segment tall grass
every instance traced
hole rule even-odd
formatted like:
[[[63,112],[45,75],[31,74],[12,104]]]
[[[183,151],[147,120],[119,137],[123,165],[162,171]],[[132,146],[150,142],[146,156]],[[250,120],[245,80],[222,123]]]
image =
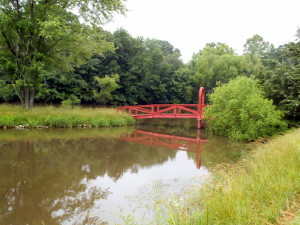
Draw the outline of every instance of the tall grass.
[[[134,129],[133,125],[132,127],[125,126],[121,126],[119,127],[99,128],[83,129],[61,128],[63,129],[58,128],[52,129],[31,129],[21,131],[17,129],[12,129],[0,130],[0,143],[5,142],[26,140],[41,141],[45,141],[54,139],[59,140],[61,139],[66,140],[72,139],[89,138],[117,138],[122,136],[125,134],[130,134]]]
[[[251,224],[274,224],[281,217],[283,212],[300,192],[300,129],[296,129],[286,134],[273,139],[268,143],[257,147],[238,163],[232,166],[224,166],[221,168],[216,168],[212,181],[203,186],[200,190],[192,194],[191,199],[187,202],[185,207],[176,208],[169,207],[169,218],[167,222],[170,224],[211,224],[215,225],[220,224],[224,225],[228,224],[232,225]]]
[[[105,127],[114,126],[131,125],[135,123],[135,120],[126,113],[118,112],[114,109],[108,108],[85,108],[79,107],[71,108],[67,108],[48,106],[44,107],[38,106],[31,109],[25,109],[20,106],[9,105],[7,104],[2,104],[0,107],[0,127],[13,127],[21,125],[26,125],[26,127],[33,127],[42,126],[53,127],[68,128],[80,126],[97,127]]]

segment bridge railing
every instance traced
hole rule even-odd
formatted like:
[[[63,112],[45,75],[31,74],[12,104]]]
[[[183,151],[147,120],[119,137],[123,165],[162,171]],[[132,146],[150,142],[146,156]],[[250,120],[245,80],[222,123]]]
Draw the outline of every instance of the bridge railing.
[[[130,106],[126,106],[118,107],[117,109],[128,113],[134,117],[136,118],[140,117],[144,117],[146,116],[149,118],[158,116],[165,117],[171,116],[170,118],[178,117],[197,118],[199,117],[199,104],[157,104],[155,105],[144,105]],[[207,105],[202,105],[204,106],[200,106],[202,108],[203,108]]]
[[[148,118],[196,118],[198,122],[198,127],[200,129],[203,116],[203,110],[206,105],[204,104],[205,96],[205,92],[203,87],[199,88],[198,104],[160,104],[144,105],[126,106],[118,107],[117,110],[120,111],[124,111],[128,113],[132,116],[137,119]]]

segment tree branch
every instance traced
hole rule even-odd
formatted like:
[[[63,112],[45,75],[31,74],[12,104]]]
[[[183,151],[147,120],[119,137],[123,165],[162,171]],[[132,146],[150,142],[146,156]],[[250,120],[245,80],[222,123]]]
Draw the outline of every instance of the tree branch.
[[[10,41],[6,33],[2,30],[1,33],[5,40],[5,42],[8,47],[10,51],[13,55],[16,59],[18,56],[16,50],[17,49],[14,49],[13,45]]]

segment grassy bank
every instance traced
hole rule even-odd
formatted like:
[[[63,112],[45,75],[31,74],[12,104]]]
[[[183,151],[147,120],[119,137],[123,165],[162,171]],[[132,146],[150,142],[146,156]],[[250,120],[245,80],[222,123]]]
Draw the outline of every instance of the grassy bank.
[[[60,128],[50,129],[27,129],[23,130],[15,129],[10,129],[0,130],[0,144],[6,142],[27,140],[36,141],[44,141],[56,139],[57,140],[65,140],[86,138],[90,139],[95,138],[117,138],[126,134],[130,134],[134,130],[134,126],[122,126],[120,127],[110,127],[100,128],[78,129],[66,128],[58,129]]]
[[[65,108],[48,106],[44,107],[35,107],[32,109],[25,109],[20,106],[16,106],[4,104],[0,106],[0,128],[13,128],[17,126],[32,128],[35,127],[58,127],[62,128],[81,127],[105,127],[116,126],[131,125],[135,123],[134,119],[128,115],[124,113],[115,111],[117,109],[101,108],[83,108],[79,107],[73,108]]]
[[[238,163],[234,165],[215,169],[215,174],[211,181],[199,190],[192,193],[189,200],[181,208],[169,206],[169,224],[228,224],[232,225],[249,224],[276,224],[280,218],[284,217],[284,213],[295,200],[297,195],[299,196],[300,192],[300,129],[296,129],[273,139],[266,144],[260,145],[250,152]],[[295,222],[300,219],[296,215]]]

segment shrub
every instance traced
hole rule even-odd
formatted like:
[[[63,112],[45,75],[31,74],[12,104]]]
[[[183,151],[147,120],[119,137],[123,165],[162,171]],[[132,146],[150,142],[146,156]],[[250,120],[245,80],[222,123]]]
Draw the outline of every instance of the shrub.
[[[72,94],[71,94],[68,99],[66,99],[61,102],[62,106],[66,106],[65,107],[73,105],[77,105],[81,103],[81,100],[76,96]]]
[[[285,121],[282,118],[282,112],[278,111],[270,100],[263,98],[262,91],[258,88],[258,84],[254,79],[245,77],[239,77],[232,80],[228,83],[215,88],[213,93],[209,97],[211,104],[205,111],[206,117],[211,117],[214,119],[209,120],[210,130],[214,133],[225,136],[230,137],[234,139],[251,141],[261,137],[271,136],[286,129],[287,125]]]

